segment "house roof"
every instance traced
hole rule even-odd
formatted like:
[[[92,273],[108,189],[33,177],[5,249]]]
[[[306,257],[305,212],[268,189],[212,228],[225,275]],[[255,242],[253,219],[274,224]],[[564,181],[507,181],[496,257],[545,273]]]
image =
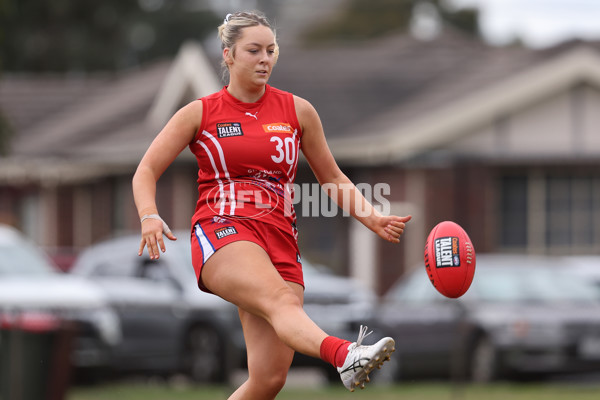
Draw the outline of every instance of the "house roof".
[[[1,160],[0,180],[33,180],[52,179],[61,181],[86,179],[122,169],[130,170],[139,160],[159,130],[181,104],[217,90],[220,84],[215,72],[198,44],[186,43],[174,60],[163,60],[141,68],[123,71],[117,74],[92,74],[88,76],[30,75],[5,75],[0,81],[0,110],[6,115],[16,134],[11,144],[11,156]]]
[[[440,146],[461,134],[544,96],[567,87],[580,80],[596,82],[600,67],[600,43],[572,41],[547,50],[534,50],[523,48],[501,48],[486,46],[457,32],[448,31],[436,41],[424,42],[402,35],[393,36],[373,42],[350,44],[328,48],[282,50],[279,64],[271,79],[273,84],[307,99],[313,103],[320,114],[330,146],[339,162],[353,164],[382,164],[403,161],[431,148]]]
[[[405,103],[400,103],[378,115],[354,126],[344,138],[334,138],[331,144],[337,158],[348,162],[371,163],[393,163],[409,159],[432,149],[439,148],[453,141],[501,118],[583,82],[600,88],[600,52],[595,44],[574,42],[569,46],[564,46],[562,52],[512,52],[506,54],[502,51],[481,54],[481,58],[470,66],[467,73],[451,75],[437,85],[425,89]],[[375,132],[367,137],[363,132]]]
[[[447,79],[469,69],[474,60],[492,50],[478,42],[452,32],[434,41],[422,42],[402,33],[373,41],[346,43],[314,48],[282,48],[279,62],[271,78],[273,85],[292,92],[311,101],[319,112],[329,138],[347,138],[356,124],[398,105],[407,103],[421,92],[441,84]]]
[[[383,39],[306,48],[291,44],[284,46],[271,80],[272,85],[308,99],[319,111],[331,149],[340,163],[375,164],[400,162],[431,148],[443,145],[457,136],[525,104],[581,80],[600,84],[600,43],[571,42],[543,51],[518,48],[497,48],[488,46],[456,32],[448,31],[436,40],[423,42],[405,35],[393,35]],[[156,134],[178,107],[193,99],[218,90],[221,84],[217,76],[220,59],[209,60],[199,44],[186,43],[172,62],[167,60],[116,74],[95,74],[86,76],[30,75],[4,75],[0,81],[0,110],[7,116],[17,132],[10,158],[2,160],[0,180],[53,176],[57,180],[81,179],[135,166]]]

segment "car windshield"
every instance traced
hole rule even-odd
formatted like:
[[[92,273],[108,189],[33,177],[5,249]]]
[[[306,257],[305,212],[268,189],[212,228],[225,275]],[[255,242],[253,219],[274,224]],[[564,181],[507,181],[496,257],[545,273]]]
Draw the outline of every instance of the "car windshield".
[[[485,301],[522,301],[526,302],[551,301],[592,301],[598,299],[593,287],[578,277],[553,268],[489,268],[485,269],[481,268],[476,274],[472,287],[464,298],[468,299],[471,295]]]
[[[48,275],[56,272],[35,248],[26,244],[20,244],[11,243],[4,245],[0,245],[0,276],[11,276],[24,275],[28,276],[35,275]]]

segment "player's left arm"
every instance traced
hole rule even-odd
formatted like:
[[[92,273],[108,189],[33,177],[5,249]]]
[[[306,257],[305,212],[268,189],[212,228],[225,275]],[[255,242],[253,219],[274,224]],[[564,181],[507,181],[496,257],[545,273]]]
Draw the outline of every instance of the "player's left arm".
[[[294,96],[296,111],[302,131],[302,150],[313,172],[319,183],[326,192],[336,203],[340,207],[381,237],[390,242],[397,243],[405,228],[405,224],[410,220],[411,216],[402,217],[393,215],[389,216],[382,215],[362,194],[345,174],[340,169],[332,154],[326,141],[321,121],[315,108],[307,100]]]

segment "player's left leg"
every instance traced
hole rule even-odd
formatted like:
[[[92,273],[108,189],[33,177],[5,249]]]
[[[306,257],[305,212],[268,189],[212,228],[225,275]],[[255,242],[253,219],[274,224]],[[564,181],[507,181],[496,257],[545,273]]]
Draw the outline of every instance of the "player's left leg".
[[[274,399],[285,384],[288,372],[294,356],[294,351],[280,340],[272,326],[262,318],[240,309],[240,318],[244,332],[247,350],[248,370],[249,375],[248,380],[237,389],[229,398],[230,400],[253,399]],[[295,283],[288,282],[288,284],[303,302],[303,287]]]

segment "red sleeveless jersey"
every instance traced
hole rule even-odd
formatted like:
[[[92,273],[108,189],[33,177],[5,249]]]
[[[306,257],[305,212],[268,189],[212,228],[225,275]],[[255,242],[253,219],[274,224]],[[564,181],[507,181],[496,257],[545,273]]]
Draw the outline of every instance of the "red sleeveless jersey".
[[[238,218],[259,220],[276,226],[286,232],[296,235],[296,219],[292,202],[292,187],[296,174],[302,132],[297,117],[292,94],[266,85],[266,90],[260,100],[254,103],[244,103],[233,97],[225,87],[217,93],[201,98],[203,105],[203,115],[201,125],[193,141],[189,147],[196,156],[199,168],[198,177],[199,197],[192,222],[208,218]]]

